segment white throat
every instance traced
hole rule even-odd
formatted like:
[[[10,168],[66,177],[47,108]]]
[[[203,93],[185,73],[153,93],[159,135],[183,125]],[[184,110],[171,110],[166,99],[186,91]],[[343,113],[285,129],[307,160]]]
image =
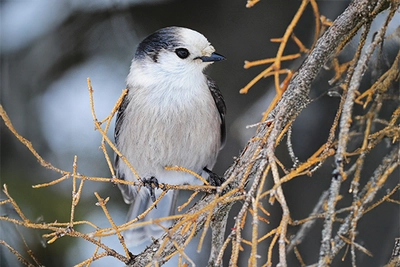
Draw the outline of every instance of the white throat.
[[[185,66],[179,69],[175,69],[171,72],[167,72],[155,63],[151,62],[140,62],[133,61],[129,75],[127,77],[127,85],[131,88],[142,88],[145,90],[157,91],[157,93],[164,94],[172,90],[176,92],[177,91],[184,94],[201,90],[208,89],[206,78],[203,72],[201,66],[195,66],[189,69]]]

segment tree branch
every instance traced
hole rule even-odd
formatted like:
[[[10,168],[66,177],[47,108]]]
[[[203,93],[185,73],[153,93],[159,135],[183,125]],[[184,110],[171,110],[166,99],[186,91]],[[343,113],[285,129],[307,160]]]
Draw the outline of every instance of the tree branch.
[[[237,190],[224,200],[226,201],[214,206],[211,212],[215,215],[214,220],[219,218],[226,220],[231,207],[238,197],[243,195],[243,189],[244,181],[254,177],[262,162],[260,155],[266,155],[270,166],[276,169],[274,151],[285,131],[303,109],[308,105],[310,88],[312,83],[321,69],[330,58],[334,56],[338,47],[343,47],[357,31],[367,20],[374,6],[369,0],[360,0],[352,2],[344,12],[339,16],[318,41],[311,52],[292,79],[287,89],[278,103],[268,116],[266,122],[261,124],[255,136],[248,142],[240,156],[226,172],[224,176],[230,183],[231,189]],[[157,240],[144,251],[132,258],[128,266],[145,266],[154,261],[163,264],[166,257],[177,251],[176,243],[181,247],[193,231],[183,231],[184,225],[174,231],[173,238],[174,242],[168,238],[168,233]],[[278,184],[276,191],[276,197],[283,209],[282,227],[279,234],[280,266],[286,266],[286,254],[285,245],[286,228],[289,221],[289,210],[286,204],[283,191],[279,183],[280,178],[275,170],[272,171],[275,184]],[[207,213],[199,213],[215,200],[215,195],[206,195],[188,211],[187,215],[201,214],[195,220],[194,235],[202,230],[207,220]],[[158,253],[162,243],[163,244],[162,253]],[[174,226],[178,225],[182,221],[177,221]],[[218,251],[218,247],[213,247],[213,250]],[[222,242],[217,243],[222,247]],[[216,257],[211,257],[212,262]],[[211,261],[209,266],[214,266]]]

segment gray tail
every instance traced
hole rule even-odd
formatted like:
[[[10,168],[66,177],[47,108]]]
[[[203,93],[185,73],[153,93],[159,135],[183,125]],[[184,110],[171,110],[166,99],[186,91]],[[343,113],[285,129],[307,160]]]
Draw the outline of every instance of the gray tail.
[[[158,238],[165,232],[162,227],[161,227],[155,223],[144,226],[134,228],[124,231],[123,235],[125,241],[128,246],[137,246],[147,240],[151,240],[151,237]],[[176,202],[178,191],[170,189],[157,205],[157,208],[154,208],[147,214],[145,218],[138,222],[149,221],[155,219],[169,216],[174,214],[175,210]],[[132,203],[128,212],[127,221],[133,220],[149,208],[152,204],[152,202],[148,191],[146,188],[142,188],[138,193]],[[168,221],[164,221],[159,224],[168,229],[174,221],[170,220]],[[162,190],[156,188],[155,192],[157,199],[161,193]]]

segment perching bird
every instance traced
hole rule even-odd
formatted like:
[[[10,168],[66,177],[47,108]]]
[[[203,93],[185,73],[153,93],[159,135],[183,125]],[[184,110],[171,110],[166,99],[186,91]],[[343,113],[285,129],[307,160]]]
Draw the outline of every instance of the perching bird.
[[[210,171],[215,164],[217,156],[225,141],[225,117],[226,107],[220,91],[214,81],[203,73],[204,69],[213,62],[224,60],[223,56],[216,53],[214,48],[202,34],[190,29],[178,27],[167,27],[154,32],[140,43],[134,56],[126,82],[128,91],[118,111],[115,129],[115,141],[118,149],[135,169],[147,188],[119,184],[125,202],[131,204],[128,216],[128,221],[135,218],[146,210],[161,193],[161,189],[153,189],[150,184],[162,183],[176,185],[188,184],[193,185],[202,185],[201,180],[185,172],[165,170],[165,166],[181,166],[197,173],[214,184],[218,184],[217,176]],[[153,224],[126,231],[124,236],[126,243],[136,245],[152,236],[158,238],[164,231],[160,226]],[[156,207],[143,220],[148,220],[168,216],[174,213],[177,191],[169,191]],[[137,178],[120,157],[116,156],[115,162],[116,176],[121,179],[138,182]],[[163,227],[169,227],[172,222],[162,222]]]

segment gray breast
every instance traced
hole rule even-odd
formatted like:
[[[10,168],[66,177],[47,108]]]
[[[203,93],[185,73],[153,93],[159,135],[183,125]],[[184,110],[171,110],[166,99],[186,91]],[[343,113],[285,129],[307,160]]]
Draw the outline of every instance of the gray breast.
[[[119,138],[125,138],[119,143],[130,143],[130,150],[126,151],[121,147],[122,152],[138,172],[140,176],[149,176],[154,175],[166,166],[175,165],[184,167],[199,173],[206,166],[210,168],[214,165],[220,146],[220,117],[214,101],[210,93],[185,92],[172,94],[149,94],[149,90],[142,90],[138,89],[129,91],[129,105],[126,110],[125,116],[130,117],[124,120],[124,130],[127,130],[127,134]]]

